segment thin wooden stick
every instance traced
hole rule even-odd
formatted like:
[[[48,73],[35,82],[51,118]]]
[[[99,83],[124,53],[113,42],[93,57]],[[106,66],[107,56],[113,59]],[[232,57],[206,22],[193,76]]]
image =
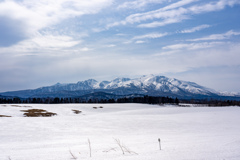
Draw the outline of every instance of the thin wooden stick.
[[[77,159],[77,157],[75,157],[71,151],[70,149],[69,151],[72,157],[72,159]]]
[[[91,156],[91,143],[89,139],[88,140],[89,147],[90,153],[90,158]]]
[[[159,137],[158,141],[159,143],[159,147],[161,151],[161,139]]]

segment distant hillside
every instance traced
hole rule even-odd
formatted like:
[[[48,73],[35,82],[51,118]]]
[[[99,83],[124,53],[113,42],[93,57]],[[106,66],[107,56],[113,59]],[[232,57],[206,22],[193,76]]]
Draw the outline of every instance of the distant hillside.
[[[176,97],[184,99],[189,99],[193,98],[197,99],[212,98],[217,98],[240,99],[240,95],[234,95],[225,93],[223,94],[212,89],[207,88],[197,84],[193,82],[183,81],[174,78],[170,78],[163,76],[159,76],[149,75],[147,76],[140,76],[142,77],[132,79],[128,78],[117,78],[113,80],[109,81],[105,81],[99,82],[93,79],[82,81],[75,83],[64,84],[58,83],[54,85],[30,90],[25,90],[8,92],[0,93],[3,96],[7,96],[25,98],[29,98],[33,97],[37,98],[56,97],[62,98],[71,97],[92,96],[104,97],[107,99],[122,96],[138,94],[137,95],[162,96]]]

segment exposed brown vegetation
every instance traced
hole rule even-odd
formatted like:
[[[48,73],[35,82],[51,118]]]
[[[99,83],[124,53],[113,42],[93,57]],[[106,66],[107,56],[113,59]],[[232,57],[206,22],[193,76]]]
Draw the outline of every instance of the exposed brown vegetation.
[[[14,105],[10,105],[13,107],[33,107],[31,106],[26,106]]]
[[[4,115],[0,115],[0,117],[12,117],[10,116]]]
[[[24,115],[26,117],[49,117],[57,115],[56,113],[45,111],[47,110],[39,109],[30,109],[26,110],[22,110],[20,111],[25,112]]]
[[[16,105],[10,105],[13,107],[20,107],[22,106]]]
[[[31,108],[33,106],[20,106],[23,107],[27,107]]]
[[[103,108],[101,105],[99,108]]]
[[[77,110],[72,109],[72,111],[76,114],[78,114],[82,112],[83,111]]]
[[[99,107],[94,107],[92,108],[97,109]]]

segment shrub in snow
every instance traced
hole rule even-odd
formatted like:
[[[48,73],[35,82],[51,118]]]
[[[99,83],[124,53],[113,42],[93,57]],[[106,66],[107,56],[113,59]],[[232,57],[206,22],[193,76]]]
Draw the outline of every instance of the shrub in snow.
[[[27,110],[22,110],[20,111],[25,112],[24,115],[26,117],[50,117],[58,114],[50,112],[49,112],[45,110],[41,109],[29,109]]]
[[[72,111],[76,114],[78,114],[82,112],[83,111],[77,110],[73,110],[72,108]]]

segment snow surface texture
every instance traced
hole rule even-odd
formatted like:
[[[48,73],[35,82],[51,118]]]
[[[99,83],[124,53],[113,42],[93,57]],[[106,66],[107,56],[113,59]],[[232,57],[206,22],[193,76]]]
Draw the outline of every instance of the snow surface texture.
[[[8,115],[13,117],[0,117],[0,160],[70,160],[74,157],[80,160],[84,159],[105,160],[131,160],[206,160],[240,160],[240,115],[240,107],[187,107],[165,106],[141,104],[53,104],[30,104],[24,105],[22,104],[18,106],[10,105],[0,105],[0,115]],[[57,116],[49,117],[23,117],[23,112],[19,111],[27,109],[42,109],[59,114]],[[115,140],[119,140],[125,152],[124,155]],[[79,114],[75,114],[72,109],[83,111]],[[159,137],[161,140],[161,151],[159,148]],[[90,144],[91,150],[89,148]]]

